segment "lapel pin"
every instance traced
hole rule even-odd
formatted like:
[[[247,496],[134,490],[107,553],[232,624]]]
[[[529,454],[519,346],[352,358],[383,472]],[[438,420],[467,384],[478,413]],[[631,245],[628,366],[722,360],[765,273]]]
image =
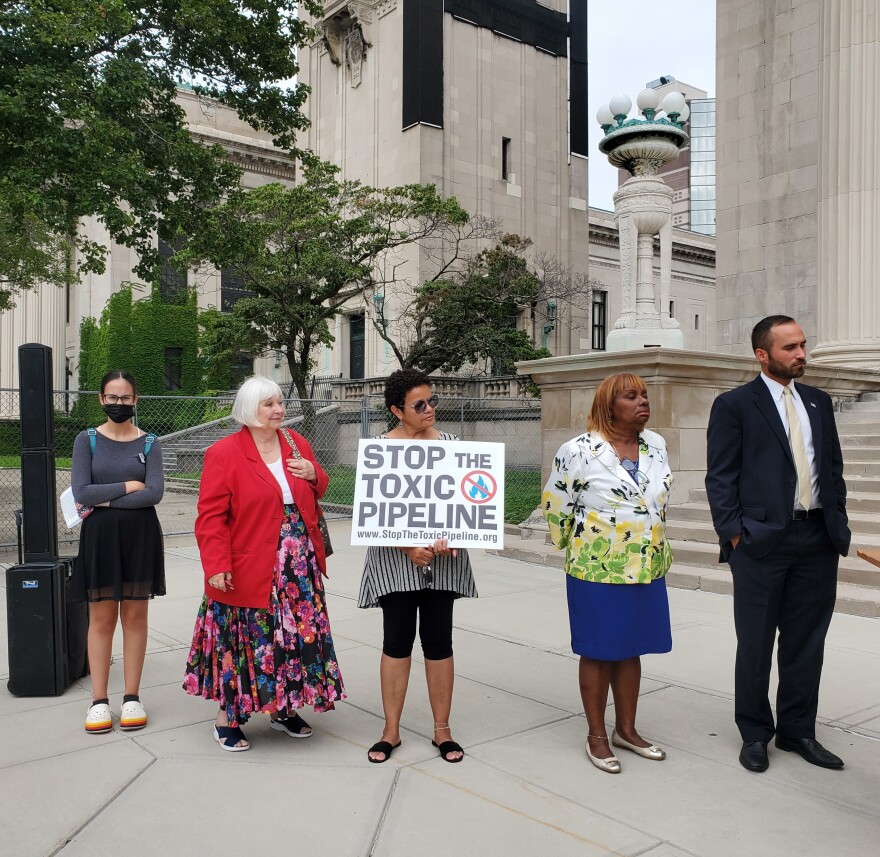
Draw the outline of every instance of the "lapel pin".
[[[815,408],[818,406],[813,402],[810,402],[810,405]]]

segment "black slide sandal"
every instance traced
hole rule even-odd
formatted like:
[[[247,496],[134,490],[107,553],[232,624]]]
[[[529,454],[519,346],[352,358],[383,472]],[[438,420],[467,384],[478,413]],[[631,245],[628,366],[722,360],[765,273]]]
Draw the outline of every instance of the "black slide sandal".
[[[372,746],[368,751],[368,760],[372,763],[380,764],[389,761],[394,749],[402,745],[400,741],[393,745],[386,741],[379,741]],[[383,753],[386,757],[382,759],[375,759],[371,758],[370,753]]]
[[[457,742],[450,740],[449,741],[445,741],[438,745],[436,741],[432,741],[432,745],[439,750],[439,754],[443,760],[449,763],[456,763],[461,762],[464,757],[464,750]],[[463,754],[459,758],[451,759],[447,755],[454,752],[459,752]]]

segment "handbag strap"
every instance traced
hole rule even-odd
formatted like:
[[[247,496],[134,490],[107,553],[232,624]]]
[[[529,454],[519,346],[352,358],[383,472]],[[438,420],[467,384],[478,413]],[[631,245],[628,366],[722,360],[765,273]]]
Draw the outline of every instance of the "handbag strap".
[[[302,458],[295,441],[290,431],[286,428],[282,428],[281,430],[292,451],[294,458],[298,459]]]

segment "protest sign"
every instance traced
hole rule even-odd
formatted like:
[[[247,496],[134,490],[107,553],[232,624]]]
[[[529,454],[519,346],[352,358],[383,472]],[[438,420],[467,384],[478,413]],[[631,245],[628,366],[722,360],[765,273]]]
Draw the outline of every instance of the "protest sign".
[[[447,539],[451,547],[502,548],[504,535],[504,444],[462,441],[362,439],[359,444],[352,527],[352,545],[426,546],[438,539]]]

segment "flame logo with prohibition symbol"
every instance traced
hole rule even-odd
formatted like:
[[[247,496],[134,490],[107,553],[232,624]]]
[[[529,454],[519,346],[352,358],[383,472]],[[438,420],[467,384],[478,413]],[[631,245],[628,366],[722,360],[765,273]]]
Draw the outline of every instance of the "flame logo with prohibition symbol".
[[[480,470],[474,470],[464,476],[461,483],[461,490],[466,499],[475,504],[483,504],[492,500],[497,492],[497,483],[494,477],[486,471]]]

